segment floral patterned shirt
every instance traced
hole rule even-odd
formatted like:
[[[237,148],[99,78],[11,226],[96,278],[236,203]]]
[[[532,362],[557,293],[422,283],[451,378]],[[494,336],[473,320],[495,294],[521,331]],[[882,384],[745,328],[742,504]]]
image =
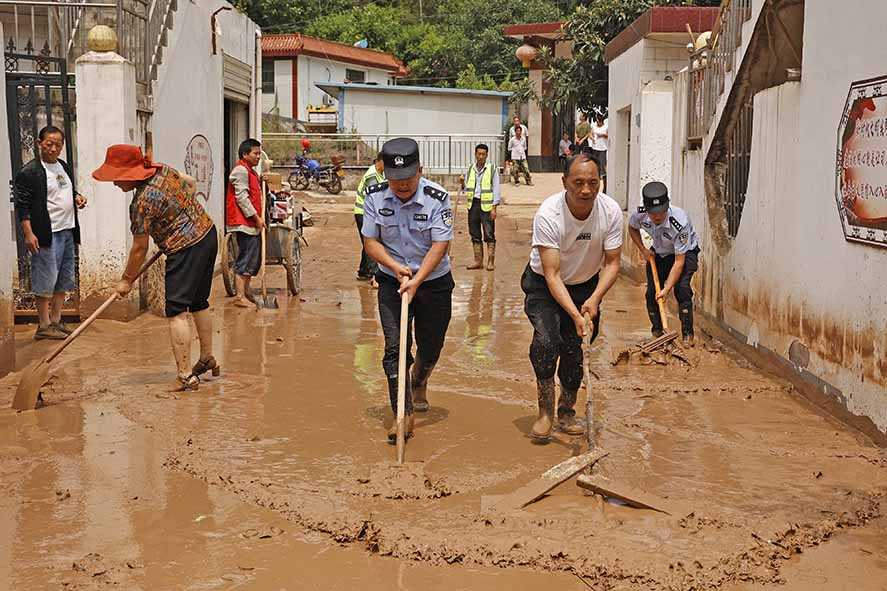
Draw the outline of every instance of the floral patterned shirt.
[[[145,185],[137,189],[130,206],[131,231],[133,235],[149,234],[163,253],[168,255],[193,245],[205,236],[214,226],[212,220],[196,197],[195,187],[184,178],[174,169],[164,165]]]

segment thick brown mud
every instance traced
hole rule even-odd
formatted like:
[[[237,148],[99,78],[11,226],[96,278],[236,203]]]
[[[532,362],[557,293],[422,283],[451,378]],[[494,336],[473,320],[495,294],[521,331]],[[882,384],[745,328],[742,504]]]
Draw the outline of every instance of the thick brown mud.
[[[481,513],[481,496],[511,492],[566,458],[585,451],[584,441],[559,434],[547,447],[531,444],[528,434],[535,416],[535,385],[527,355],[531,332],[517,280],[526,262],[531,214],[540,196],[510,195],[499,224],[496,273],[464,271],[470,250],[463,227],[456,245],[454,311],[444,355],[429,384],[430,412],[416,415],[416,436],[407,443],[407,466],[394,466],[395,450],[384,437],[391,418],[381,366],[382,344],[373,289],[355,281],[357,235],[346,199],[318,199],[309,205],[317,225],[306,231],[304,293],[294,298],[277,291],[280,310],[257,312],[232,307],[218,286],[213,302],[221,378],[203,382],[199,392],[173,396],[161,390],[174,371],[163,320],[146,314],[130,324],[102,321],[61,357],[44,395],[49,405],[37,412],[0,411],[0,493],[5,535],[0,543],[0,579],[13,588],[295,588],[340,589],[422,588],[693,589],[833,589],[850,570],[855,589],[882,589],[887,572],[887,460],[881,450],[795,396],[787,384],[759,373],[728,349],[708,341],[682,353],[688,360],[611,365],[619,351],[649,338],[642,287],[621,279],[604,303],[601,338],[594,344],[592,393],[598,446],[610,452],[594,469],[613,480],[666,499],[681,511],[672,515],[620,506],[586,495],[570,480],[521,512],[492,518]],[[21,330],[19,362],[37,357],[46,350]],[[13,375],[2,381],[4,409],[18,379]],[[284,276],[274,268],[271,285],[282,289]],[[827,569],[829,560],[840,560],[844,569]]]

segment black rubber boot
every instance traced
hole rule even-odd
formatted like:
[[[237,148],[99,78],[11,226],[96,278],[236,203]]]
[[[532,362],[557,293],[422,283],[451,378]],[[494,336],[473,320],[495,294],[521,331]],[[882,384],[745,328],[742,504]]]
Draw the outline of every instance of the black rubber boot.
[[[691,302],[679,303],[679,314],[682,330],[682,342],[686,345],[691,347],[694,346],[694,332],[693,309],[693,303]]]
[[[434,369],[435,365],[427,366],[418,358],[411,369],[412,408],[416,412],[427,412],[430,406],[427,400],[427,383]]]

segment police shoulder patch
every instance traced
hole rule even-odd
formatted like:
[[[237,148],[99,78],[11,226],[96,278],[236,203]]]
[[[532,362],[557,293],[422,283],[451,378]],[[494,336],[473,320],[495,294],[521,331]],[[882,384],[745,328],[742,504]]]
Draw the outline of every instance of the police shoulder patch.
[[[383,182],[370,185],[366,190],[367,194],[374,193],[386,190],[388,187],[388,181],[383,181]]]
[[[669,220],[671,225],[679,232],[683,231],[684,227],[684,225],[680,224],[675,217],[671,216],[670,215]]]
[[[444,190],[435,187],[430,185],[424,185],[424,193],[429,196],[437,200],[442,202],[448,197],[448,193]]]
[[[447,227],[451,227],[453,223],[453,213],[452,209],[448,208],[441,213],[441,217],[443,222]]]

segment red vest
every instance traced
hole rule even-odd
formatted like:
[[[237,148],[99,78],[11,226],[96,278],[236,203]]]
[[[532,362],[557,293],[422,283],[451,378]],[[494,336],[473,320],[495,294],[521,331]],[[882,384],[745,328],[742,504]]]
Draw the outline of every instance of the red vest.
[[[226,226],[245,226],[256,227],[256,223],[254,219],[250,218],[246,218],[242,211],[236,202],[233,183],[228,182],[226,197]],[[249,188],[249,198],[255,210],[261,215],[263,214],[261,205],[261,183],[259,177],[253,168],[243,161],[239,161],[235,166],[242,166],[246,168],[248,172]]]

